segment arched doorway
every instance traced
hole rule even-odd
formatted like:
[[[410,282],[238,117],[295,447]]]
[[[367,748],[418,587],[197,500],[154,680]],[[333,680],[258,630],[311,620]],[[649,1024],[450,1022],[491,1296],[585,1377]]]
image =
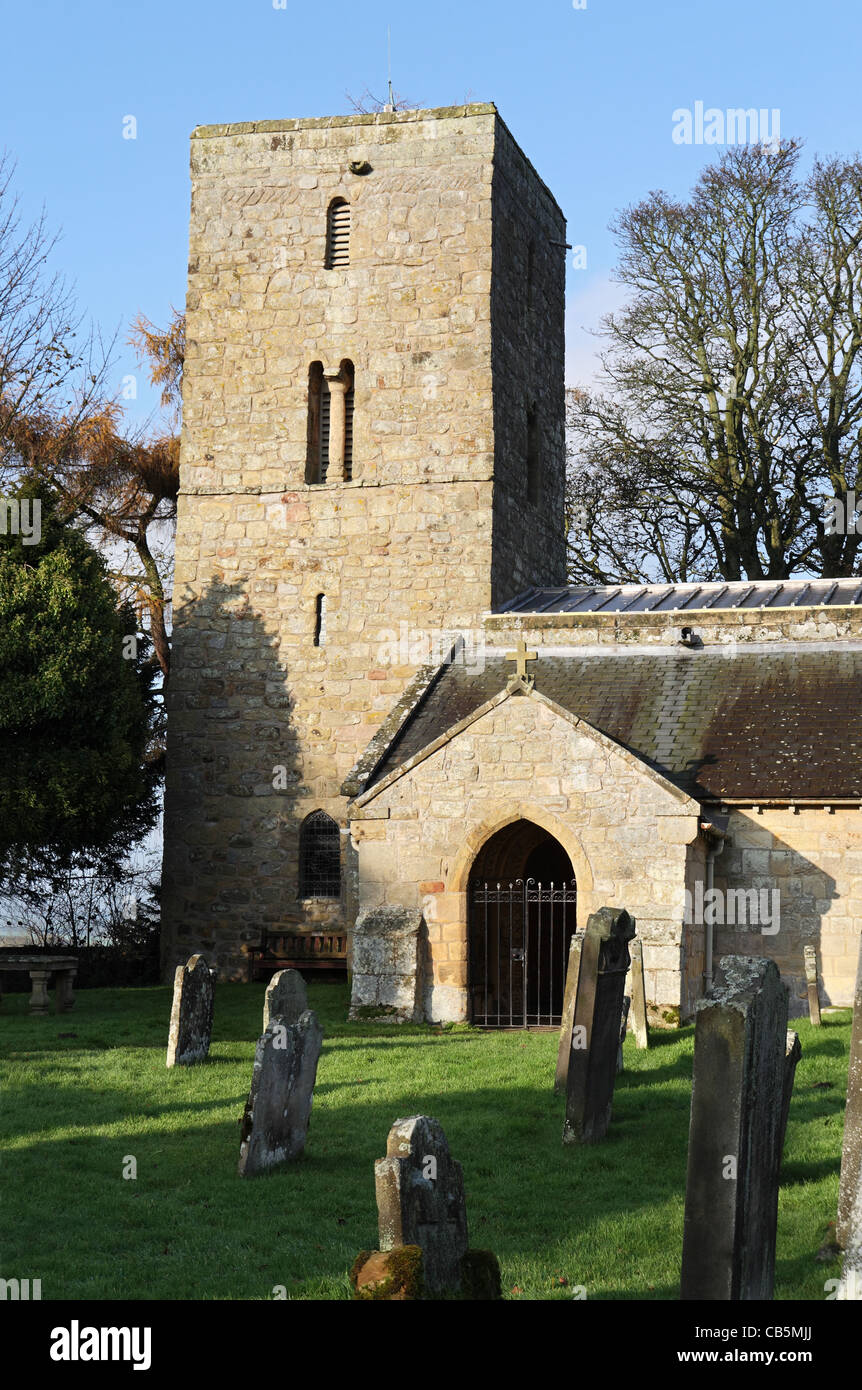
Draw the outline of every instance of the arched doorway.
[[[576,882],[571,860],[561,844],[543,828],[527,820],[514,821],[490,837],[475,858],[468,886],[469,992],[472,1023],[490,1028],[556,1027],[560,1026],[569,944],[576,927]]]

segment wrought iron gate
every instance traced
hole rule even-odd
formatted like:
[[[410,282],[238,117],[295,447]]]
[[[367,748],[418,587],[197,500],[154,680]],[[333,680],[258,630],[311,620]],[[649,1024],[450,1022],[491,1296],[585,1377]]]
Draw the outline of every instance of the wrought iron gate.
[[[472,882],[470,892],[470,987],[473,1024],[491,1028],[525,1028],[560,1025],[569,943],[576,928],[576,882],[544,885],[531,878],[506,883]]]

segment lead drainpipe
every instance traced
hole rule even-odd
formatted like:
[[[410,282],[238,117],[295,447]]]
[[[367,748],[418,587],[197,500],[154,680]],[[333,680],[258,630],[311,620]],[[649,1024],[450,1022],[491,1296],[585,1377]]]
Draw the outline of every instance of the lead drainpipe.
[[[714,861],[723,851],[730,837],[725,828],[728,822],[728,817],[717,817],[713,821],[701,821],[701,829],[707,837],[706,872],[706,892],[711,895],[705,900],[712,904],[711,891],[714,885]],[[714,925],[712,920],[705,921],[705,990],[708,995],[713,987],[713,961]],[[711,919],[713,914],[709,913]]]

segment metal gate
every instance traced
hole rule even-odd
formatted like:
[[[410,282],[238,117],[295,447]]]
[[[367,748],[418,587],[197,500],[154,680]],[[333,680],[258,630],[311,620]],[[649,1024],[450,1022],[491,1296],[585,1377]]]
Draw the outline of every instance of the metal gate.
[[[470,987],[473,1024],[480,1027],[521,1029],[560,1026],[569,943],[576,928],[576,881],[544,885],[530,878],[507,883],[473,882],[470,888]]]

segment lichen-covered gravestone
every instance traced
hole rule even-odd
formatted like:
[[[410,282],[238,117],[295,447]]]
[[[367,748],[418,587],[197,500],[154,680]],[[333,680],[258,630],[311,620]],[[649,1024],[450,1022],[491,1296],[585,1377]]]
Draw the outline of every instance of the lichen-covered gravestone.
[[[323,1033],[315,1012],[307,1009],[293,1025],[274,1018],[257,1043],[250,1090],[242,1120],[240,1154],[238,1169],[240,1176],[254,1176],[298,1157],[304,1149],[312,1106],[317,1067],[322,1044]]]
[[[697,1003],[681,1282],[682,1300],[769,1300],[773,1294],[778,1188],[787,1086],[791,1084],[798,1052],[787,1030],[788,991],[773,960],[728,955],[720,960],[719,979],[711,995]]]
[[[183,966],[178,966],[175,972],[173,1000],[170,1024],[166,1066],[187,1065],[204,1060],[208,1053],[211,1040],[216,972],[210,969],[203,955],[195,955]]]
[[[263,1014],[263,1031],[265,1032],[272,1020],[278,1018],[289,1025],[295,1023],[308,1008],[307,992],[305,982],[301,974],[296,969],[285,969],[273,974],[266,991]]]
[[[353,938],[353,970],[350,1018],[355,1020],[375,1017],[394,1022],[417,1022],[422,1020],[422,970],[421,937],[422,913],[417,910],[394,906],[378,906],[361,912],[356,921]]]
[[[642,941],[636,936],[630,943],[631,971],[631,1023],[638,1049],[649,1048],[649,1040]]]
[[[598,1142],[605,1136],[610,1120],[619,1049],[620,1028],[626,977],[630,961],[628,943],[635,933],[635,921],[626,911],[604,907],[589,917],[582,947],[574,1012],[566,1091],[566,1116],[562,1138],[565,1144]]]
[[[847,1252],[846,1267],[853,1267],[854,1260],[862,1288],[862,937],[861,935],[855,991],[841,1166],[836,1240],[839,1246]]]
[[[578,983],[584,938],[584,932],[575,932],[570,940],[559,1043],[554,1086],[555,1093],[565,1095],[570,1054],[572,1047],[572,1030],[574,1022],[574,1012],[578,988]]]
[[[395,1121],[389,1132],[386,1157],[375,1162],[375,1182],[378,1211],[380,1250],[385,1251],[408,1245],[417,1245],[423,1250],[423,1271],[425,1287],[432,1294],[460,1288],[461,1262],[468,1248],[466,1212],[461,1164],[451,1158],[445,1134],[437,1121],[427,1116],[413,1116]]]
[[[821,1026],[821,1014],[818,987],[816,952],[813,945],[807,944],[804,948],[804,960],[810,1019],[811,1023],[816,1026]]]
[[[422,1115],[396,1120],[389,1132],[386,1157],[374,1163],[380,1250],[361,1252],[349,1274],[356,1298],[395,1301],[452,1295],[467,1299],[487,1300],[501,1298],[499,1263],[490,1251],[468,1249],[466,1212],[461,1165],[452,1159],[444,1132],[436,1120]]]

